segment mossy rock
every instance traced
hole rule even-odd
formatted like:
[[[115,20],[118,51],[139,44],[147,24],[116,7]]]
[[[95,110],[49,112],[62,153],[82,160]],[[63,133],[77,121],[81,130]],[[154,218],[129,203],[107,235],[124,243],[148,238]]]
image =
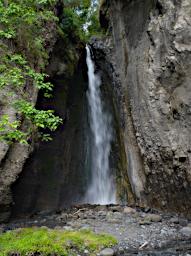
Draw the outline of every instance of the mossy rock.
[[[18,255],[23,256],[36,254],[46,256],[50,255],[67,256],[74,256],[81,252],[84,252],[84,250],[88,250],[91,253],[88,255],[96,255],[97,252],[106,247],[114,246],[118,242],[115,238],[110,235],[104,234],[96,234],[91,231],[87,230],[77,231],[65,231],[59,230],[49,229],[45,227],[41,228],[34,227],[32,228],[26,228],[13,230],[0,235],[0,256],[14,255]]]

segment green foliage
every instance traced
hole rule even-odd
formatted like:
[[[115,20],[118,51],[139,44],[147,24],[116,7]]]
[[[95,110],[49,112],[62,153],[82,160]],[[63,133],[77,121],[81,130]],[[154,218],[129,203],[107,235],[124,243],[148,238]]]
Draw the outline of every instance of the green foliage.
[[[115,238],[109,235],[103,234],[96,234],[92,232],[87,230],[79,231],[67,231],[53,230],[45,228],[26,228],[12,231],[9,231],[4,234],[0,235],[0,256],[6,256],[10,253],[18,253],[22,256],[30,255],[28,254],[33,253],[40,253],[46,256],[56,254],[62,256],[68,256],[77,255],[77,252],[71,248],[75,248],[77,251],[82,252],[86,249],[90,250],[90,255],[95,255],[101,248],[115,245],[117,242]]]
[[[24,77],[22,76],[22,72],[19,68],[15,67],[11,68],[12,69],[7,69],[6,66],[0,65],[1,73],[2,74],[0,78],[0,88],[5,87],[3,86],[10,85],[15,87],[19,87],[23,85],[24,83]]]
[[[44,82],[44,79],[49,76],[48,75],[44,73],[39,73],[35,71],[33,70],[35,69],[33,69],[28,66],[26,66],[26,71],[25,75],[31,78],[33,81],[34,86],[35,86],[39,89],[43,89],[41,90],[45,91],[44,96],[47,97],[51,97],[51,94],[50,93],[53,89],[53,84],[52,84],[49,82]]]
[[[13,39],[22,46],[23,50],[25,50],[29,56],[47,58],[45,50],[43,46],[43,37],[42,37],[44,30],[44,26],[45,22],[50,21],[57,20],[53,12],[50,10],[52,5],[57,1],[55,0],[19,0],[21,1],[15,0],[10,0],[4,1],[0,0],[0,17],[1,25],[0,34],[0,38]]]
[[[12,105],[17,98],[15,106],[21,117],[26,118],[32,125],[32,129],[25,129],[25,132],[21,131],[21,121],[11,122],[7,115],[0,116],[0,140],[4,140],[9,142],[14,141],[18,141],[22,143],[26,143],[30,137],[32,133],[38,129],[47,129],[54,131],[61,122],[60,118],[54,115],[53,111],[49,110],[37,110],[30,102],[30,86],[34,86],[43,91],[45,97],[51,97],[53,86],[50,82],[46,82],[47,76],[45,73],[41,72],[44,68],[48,60],[48,56],[45,45],[45,39],[48,32],[47,28],[49,24],[58,22],[58,18],[53,14],[53,8],[57,0],[0,0],[0,89],[5,95],[7,100],[9,97]],[[64,0],[64,6],[63,15],[60,20],[59,28],[66,44],[65,50],[69,75],[72,73],[75,60],[75,47],[70,47],[70,45],[79,42],[86,42],[92,34],[100,33],[97,11],[97,2],[89,0]],[[41,138],[47,141],[51,139],[49,134],[41,134]]]
[[[96,1],[84,0],[71,0],[65,2],[65,6],[62,20],[61,25],[60,25],[63,31],[65,36],[70,36],[69,40],[70,39],[74,39],[79,38],[80,40],[85,42],[89,40],[89,38],[93,35],[102,34],[103,32],[100,26],[98,16],[98,2]]]
[[[89,18],[89,22],[88,31],[89,37],[93,36],[94,35],[98,36],[98,35],[102,36],[105,32],[103,30],[100,25],[99,18],[98,10],[97,8],[95,9],[91,12],[91,14]]]
[[[9,119],[8,115],[3,115],[0,122],[0,140],[3,140],[8,142],[17,141],[18,141],[23,144],[27,144],[27,138],[28,134],[23,132],[19,130],[19,128],[21,124],[19,121],[10,122]]]
[[[81,41],[85,41],[85,34],[83,30],[83,26],[84,22],[81,18],[77,13],[75,8],[73,7],[74,8],[68,7],[70,8],[64,8],[64,11],[62,21],[60,25],[61,28],[64,33],[64,37],[68,40],[68,42],[72,40],[75,41],[79,40],[80,39]]]
[[[13,141],[17,141],[23,144],[27,144],[27,141],[30,137],[32,131],[38,128],[44,129],[48,129],[51,131],[55,131],[59,125],[60,124],[62,123],[62,119],[57,116],[54,115],[54,111],[52,110],[39,110],[37,109],[28,102],[24,100],[20,100],[16,102],[15,101],[15,106],[19,113],[27,120],[29,120],[32,125],[33,126],[28,127],[25,132],[24,132],[20,130],[21,122],[19,121],[10,122],[9,117],[8,115],[4,115],[1,117],[0,124],[0,141],[3,140],[8,142],[9,143]],[[47,141],[51,140],[51,138],[49,134],[45,133],[39,133],[40,136],[43,141]]]
[[[19,112],[24,115],[25,118],[30,120],[35,127],[42,128],[47,128],[52,131],[55,131],[60,123],[62,123],[62,119],[57,116],[54,115],[54,111],[52,110],[37,110],[34,106],[33,108],[32,104],[24,100],[20,100],[15,103],[15,105]]]
[[[91,3],[91,4],[88,10],[87,19],[86,17],[87,30],[88,38],[89,38],[94,35],[95,36],[99,35],[100,36],[104,35],[105,32],[103,30],[100,25],[99,18],[99,1],[95,0],[92,0]]]
[[[0,62],[0,74],[1,72],[0,81],[0,88],[2,88],[6,86],[24,89],[20,87],[23,87],[25,84],[27,79],[31,81],[31,83],[39,89],[43,89],[46,97],[50,97],[51,96],[50,92],[54,89],[52,84],[48,82],[44,82],[44,81],[47,76],[46,74],[37,72],[27,64],[27,62],[21,55],[17,54],[13,54],[6,52],[5,52],[3,57],[1,61]]]
[[[7,99],[10,98],[10,104],[15,103],[11,100],[18,99],[15,105],[21,117],[25,117],[32,124],[32,128],[25,128],[25,133],[21,129],[21,121],[11,122],[7,114],[0,116],[0,141],[3,140],[8,142],[17,141],[23,143],[27,143],[28,140],[33,132],[40,128],[48,129],[54,131],[61,122],[60,118],[54,115],[53,111],[49,110],[38,110],[33,107],[30,102],[30,86],[34,86],[44,91],[44,97],[50,97],[54,86],[49,82],[45,82],[47,75],[44,73],[35,71],[44,68],[48,57],[45,47],[45,43],[44,39],[48,30],[45,27],[47,23],[55,23],[58,19],[53,12],[53,6],[56,2],[56,0],[0,0],[0,89],[5,95]],[[44,134],[40,137],[46,141],[51,139],[49,134]],[[13,44],[17,47],[12,47]]]

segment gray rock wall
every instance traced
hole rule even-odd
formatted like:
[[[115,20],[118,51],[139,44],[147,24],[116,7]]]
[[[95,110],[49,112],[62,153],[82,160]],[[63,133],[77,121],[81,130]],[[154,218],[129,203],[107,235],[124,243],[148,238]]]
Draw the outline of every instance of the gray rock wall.
[[[12,201],[11,186],[17,179],[19,174],[22,170],[24,164],[30,153],[33,149],[33,140],[35,135],[33,134],[30,141],[28,145],[21,144],[16,142],[10,144],[2,141],[0,141],[0,222],[7,220],[9,218],[10,214],[11,205]],[[3,115],[8,115],[11,123],[17,120],[22,120],[21,130],[25,131],[27,126],[31,125],[18,114],[12,103],[18,99],[20,99],[23,97],[20,95],[8,96],[9,92],[9,89],[3,88],[0,93],[0,117]],[[38,93],[38,89],[33,86],[29,83],[26,87],[26,91],[30,92],[30,103],[35,104],[37,99]],[[54,39],[50,37],[50,40],[53,40],[49,50],[53,47]],[[55,35],[53,30],[51,36]]]
[[[101,13],[109,18],[112,31],[113,47],[113,56],[111,60],[121,83],[120,88],[113,88],[115,101],[120,101],[118,108],[119,112],[124,114],[122,130],[128,166],[128,174],[132,189],[140,204],[190,214],[191,204],[190,194],[191,190],[191,169],[190,165],[191,157],[191,55],[191,2],[187,0],[159,0],[134,0],[130,1],[110,0],[103,3]]]
[[[110,108],[110,113],[112,113],[113,139],[110,161],[110,168],[114,169],[116,174],[116,178],[117,198],[118,202],[127,203],[125,202],[133,203],[135,202],[134,197],[134,193],[132,193],[132,187],[130,184],[130,177],[128,174],[129,167],[129,163],[127,160],[127,156],[124,141],[125,141],[124,134],[124,126],[126,122],[125,118],[126,118],[123,107],[124,103],[124,97],[122,85],[120,77],[116,67],[116,62],[115,53],[113,47],[113,42],[111,37],[107,36],[105,39],[101,40],[93,37],[90,43],[94,53],[94,56],[97,69],[99,71],[102,81],[102,91],[105,103],[106,103],[108,108]]]
[[[5,221],[9,218],[11,209],[12,199],[11,186],[17,179],[23,168],[23,166],[30,153],[33,149],[33,142],[28,145],[23,145],[15,142],[15,143],[10,144],[0,141],[0,222]],[[21,130],[25,131],[25,127],[28,127],[30,124],[19,115],[13,105],[13,102],[17,100],[22,98],[22,93],[20,96],[18,91],[14,96],[7,86],[6,88],[1,88],[0,95],[0,117],[3,115],[8,115],[10,119],[8,120],[11,122],[18,120],[22,120]],[[45,42],[47,54],[51,54],[54,45],[58,37],[56,29],[56,25],[54,22],[50,22],[47,26],[46,35],[46,40]],[[30,81],[26,81],[25,89],[30,96],[30,100],[32,104],[35,104],[37,99],[38,93],[38,89],[31,84]],[[40,72],[40,68],[34,65],[36,70]],[[10,43],[9,47],[17,47],[11,44]],[[33,65],[33,59],[31,59],[31,65]],[[31,138],[32,142],[34,138]],[[57,12],[55,8],[55,13]]]

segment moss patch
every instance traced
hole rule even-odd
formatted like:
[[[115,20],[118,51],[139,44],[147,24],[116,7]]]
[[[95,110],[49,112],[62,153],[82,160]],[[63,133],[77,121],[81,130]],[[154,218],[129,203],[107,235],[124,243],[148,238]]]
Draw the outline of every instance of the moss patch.
[[[18,229],[13,231],[9,231],[1,235],[0,236],[0,256],[6,256],[11,254],[9,253],[18,253],[22,256],[25,256],[34,253],[39,253],[45,256],[52,254],[62,256],[68,256],[77,255],[77,252],[82,252],[86,249],[90,252],[92,256],[101,249],[105,247],[109,247],[115,245],[117,242],[115,238],[109,235],[103,234],[96,234],[88,230],[78,231],[64,231],[45,228],[30,228]]]

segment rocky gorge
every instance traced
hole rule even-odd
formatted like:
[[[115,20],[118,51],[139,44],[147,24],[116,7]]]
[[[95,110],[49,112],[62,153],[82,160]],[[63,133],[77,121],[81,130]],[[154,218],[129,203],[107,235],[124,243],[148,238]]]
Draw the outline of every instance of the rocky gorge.
[[[52,134],[53,140],[49,142],[38,142],[35,133],[28,146],[15,142],[10,144],[0,141],[0,212],[1,232],[26,227],[35,226],[66,230],[90,229],[97,233],[106,232],[117,238],[119,244],[111,250],[109,254],[102,252],[98,255],[178,255],[190,256],[191,252],[191,228],[190,224],[191,212],[191,108],[191,2],[186,0],[100,0],[99,20],[105,35],[92,37],[88,43],[91,48],[91,55],[95,65],[95,69],[101,80],[100,88],[104,111],[110,113],[113,131],[109,161],[111,174],[115,177],[116,193],[116,205],[100,206],[87,205],[84,199],[89,183],[91,160],[90,161],[92,137],[87,97],[88,83],[85,44],[71,37],[68,41],[56,31],[54,22],[49,24],[46,29],[46,49],[49,56],[46,72],[54,86],[52,98],[44,99],[39,91],[32,87],[30,94],[31,100],[40,109],[53,109],[63,120],[63,124]],[[13,120],[18,119],[18,113],[4,101],[4,93],[2,89],[0,97],[2,104],[1,112],[10,114]],[[63,4],[59,0],[54,11],[61,21]],[[78,252],[78,255],[91,255],[88,251]],[[22,124],[24,130],[28,124],[25,119]]]

